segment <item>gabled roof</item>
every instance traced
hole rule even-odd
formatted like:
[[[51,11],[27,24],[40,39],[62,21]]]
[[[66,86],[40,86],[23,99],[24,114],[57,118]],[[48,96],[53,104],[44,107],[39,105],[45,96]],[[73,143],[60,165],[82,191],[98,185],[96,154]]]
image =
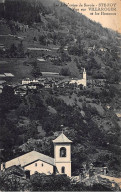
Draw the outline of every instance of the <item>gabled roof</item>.
[[[54,140],[53,139],[53,143],[72,143],[71,139],[70,141],[63,133]]]
[[[5,75],[4,74],[0,74],[0,77],[5,77]]]
[[[5,73],[3,74],[7,77],[13,77],[15,76],[11,73]]]
[[[6,162],[6,163],[5,167],[7,168],[12,166],[14,165],[18,166],[21,165],[21,167],[24,167],[30,164],[32,164],[32,163],[37,161],[40,160],[54,166],[54,158],[52,158],[41,153],[35,151],[31,151],[33,152],[30,152],[18,157]]]

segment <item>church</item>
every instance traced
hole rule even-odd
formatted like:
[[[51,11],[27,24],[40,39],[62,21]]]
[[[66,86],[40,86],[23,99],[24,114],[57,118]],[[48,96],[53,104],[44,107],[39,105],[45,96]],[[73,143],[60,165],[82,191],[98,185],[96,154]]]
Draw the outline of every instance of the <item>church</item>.
[[[60,136],[58,136],[54,141],[53,139],[54,149],[54,158],[52,158],[48,156],[38,152],[34,151],[32,151],[23,155],[6,162],[1,164],[1,170],[5,170],[5,169],[16,165],[21,167],[25,170],[30,172],[30,176],[31,175],[37,172],[39,173],[43,173],[47,175],[56,174],[65,174],[70,177],[71,177],[71,145],[72,141],[67,138],[62,132]]]
[[[84,86],[82,87],[86,87],[87,85],[87,80],[86,76],[87,78],[86,73],[85,67],[83,73],[83,78],[81,79],[72,79],[70,82],[70,84],[77,84],[77,86],[82,85]]]

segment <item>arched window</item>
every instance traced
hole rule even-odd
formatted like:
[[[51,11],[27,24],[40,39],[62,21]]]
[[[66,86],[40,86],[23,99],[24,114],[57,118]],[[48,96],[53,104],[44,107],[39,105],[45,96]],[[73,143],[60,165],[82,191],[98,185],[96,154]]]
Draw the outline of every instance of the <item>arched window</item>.
[[[66,148],[65,147],[61,147],[60,150],[60,157],[66,157]]]
[[[64,165],[61,169],[61,173],[65,174],[65,168]]]

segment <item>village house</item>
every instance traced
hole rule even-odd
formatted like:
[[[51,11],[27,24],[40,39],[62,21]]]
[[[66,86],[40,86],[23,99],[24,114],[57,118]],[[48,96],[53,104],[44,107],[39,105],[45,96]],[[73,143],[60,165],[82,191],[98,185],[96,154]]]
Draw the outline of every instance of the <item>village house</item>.
[[[20,23],[17,21],[18,22],[14,22],[15,27],[17,27],[20,31],[25,32],[28,30],[29,26],[24,24]]]
[[[99,51],[104,52],[108,51],[106,50],[108,49],[101,47],[103,48],[99,48]]]
[[[44,78],[32,79],[27,78],[22,80],[22,86],[26,86],[27,89],[37,89],[42,87],[42,86],[46,88],[50,88],[54,87],[55,82],[54,81],[51,77],[51,81],[49,78],[48,76],[48,78]],[[50,76],[58,74],[58,73],[45,72],[43,73],[44,75],[43,76],[47,75]]]
[[[48,81],[44,83],[44,87],[47,88],[47,89],[52,87],[52,86],[51,82]]]
[[[120,119],[121,119],[121,111],[117,111],[119,112],[116,112],[116,116]]]
[[[68,46],[65,46],[64,49],[64,51],[67,51],[68,50]]]
[[[93,47],[88,47],[88,51],[92,51],[95,50],[96,46],[95,48],[95,44]]]
[[[30,176],[31,175],[37,172],[39,173],[43,173],[47,175],[54,174],[65,174],[70,177],[71,177],[71,145],[72,141],[67,138],[62,132],[54,141],[53,139],[54,149],[54,158],[48,156],[38,152],[34,151],[30,152],[18,157],[6,162],[1,164],[1,170],[3,171],[7,168],[14,166],[19,166],[23,168],[25,170],[30,172]]]
[[[17,95],[23,96],[27,94],[27,89],[26,89],[19,87],[14,89],[14,94]]]
[[[0,95],[2,93],[3,87],[4,86],[0,85]]]
[[[107,104],[106,108],[109,109],[112,107],[108,105]]]
[[[4,86],[3,85],[7,82],[4,80],[0,80],[0,85]]]
[[[0,45],[0,51],[1,51],[5,52],[6,50],[5,46],[1,44]]]
[[[13,79],[14,75],[11,73],[4,73],[5,77],[12,77]]]
[[[44,62],[47,61],[43,58],[38,58],[36,59],[40,62]]]
[[[4,81],[2,82],[5,83],[7,81],[11,81],[14,77],[15,76],[11,73],[2,73],[4,74],[0,74],[0,81]],[[3,80],[3,79],[4,79],[5,80]]]
[[[5,85],[6,81],[4,80],[0,80],[0,95],[2,93],[4,85]]]
[[[3,85],[0,85],[0,94],[1,94],[3,89]]]
[[[0,74],[0,79],[3,78],[5,78],[5,75],[4,74]]]
[[[39,83],[38,79],[31,79],[27,78],[22,80],[22,85],[27,85],[31,83]]]

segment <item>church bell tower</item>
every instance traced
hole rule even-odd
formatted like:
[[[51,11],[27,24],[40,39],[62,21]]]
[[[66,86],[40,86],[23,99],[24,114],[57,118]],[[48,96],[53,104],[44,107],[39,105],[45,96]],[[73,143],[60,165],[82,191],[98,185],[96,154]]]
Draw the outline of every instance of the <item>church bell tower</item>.
[[[86,71],[84,67],[83,76],[83,84],[85,88],[87,85],[87,80]]]
[[[54,153],[55,165],[57,169],[59,174],[65,174],[70,177],[71,177],[71,145],[72,141],[67,138],[62,132],[61,135],[54,140],[53,139],[54,147]]]

